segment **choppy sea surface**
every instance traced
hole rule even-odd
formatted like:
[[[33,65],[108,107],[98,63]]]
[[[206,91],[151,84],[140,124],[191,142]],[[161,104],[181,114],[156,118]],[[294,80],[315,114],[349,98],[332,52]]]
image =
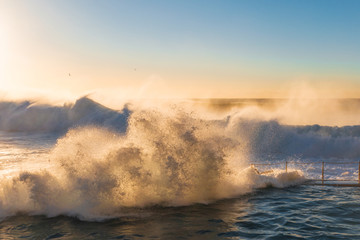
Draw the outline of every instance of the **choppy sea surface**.
[[[289,124],[278,119],[260,117],[258,111],[274,111],[274,102],[269,109],[260,106],[253,116],[241,106],[230,111],[227,107],[219,114],[195,114],[184,107],[155,108],[127,106],[120,111],[107,108],[89,98],[81,98],[75,104],[58,107],[43,105],[35,105],[30,102],[0,102],[0,239],[360,239],[360,188],[310,185],[308,179],[321,179],[323,161],[324,165],[324,180],[344,180],[348,183],[357,183],[359,174],[360,146],[360,128],[358,124],[338,126],[315,124]]]
[[[0,223],[0,239],[7,239],[359,239],[360,225],[359,188],[342,188],[318,186],[297,186],[283,189],[273,188],[260,189],[250,194],[227,200],[222,200],[209,204],[196,204],[184,207],[156,207],[145,209],[133,209],[137,216],[116,218],[102,222],[95,222],[81,221],[76,218],[66,216],[48,217],[42,215],[36,216],[31,216],[24,214],[8,217]]]

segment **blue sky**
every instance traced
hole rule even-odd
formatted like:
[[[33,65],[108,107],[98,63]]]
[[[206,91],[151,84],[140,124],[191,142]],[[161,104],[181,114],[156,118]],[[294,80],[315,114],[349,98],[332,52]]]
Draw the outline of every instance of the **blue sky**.
[[[202,97],[281,97],[293,82],[305,81],[317,88],[329,86],[325,95],[331,95],[332,89],[342,87],[344,93],[356,96],[359,92],[354,91],[360,84],[360,1],[341,0],[296,0],[202,1],[142,1],[138,0],[126,1],[55,0],[49,1],[0,0],[0,25],[7,40],[2,43],[2,49],[7,49],[7,57],[3,62],[5,73],[0,81],[8,81],[4,86],[19,85],[35,89],[50,89],[54,86],[76,94],[102,89],[127,88],[130,96],[137,95],[135,90],[148,85],[145,96],[152,95]],[[66,79],[67,72],[72,72],[73,80]]]

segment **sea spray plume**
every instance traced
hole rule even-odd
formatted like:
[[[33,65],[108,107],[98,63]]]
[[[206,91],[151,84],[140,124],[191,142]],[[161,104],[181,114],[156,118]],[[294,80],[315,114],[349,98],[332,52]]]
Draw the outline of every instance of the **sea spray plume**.
[[[94,125],[106,127],[119,132],[125,132],[127,127],[127,119],[131,113],[127,106],[121,111],[112,110],[86,97],[78,99],[74,104],[68,104],[61,107],[46,105],[37,105],[29,101],[19,102],[0,102],[0,130],[5,131],[28,132],[48,132],[46,133],[56,132],[65,133],[69,128],[88,125]]]
[[[69,132],[68,136],[60,141],[54,153],[70,178],[76,173],[82,176],[92,173],[87,179],[93,180],[93,170],[103,169],[107,177],[115,176],[122,206],[143,206],[156,204],[179,205],[216,199],[221,191],[215,191],[221,177],[230,171],[226,167],[226,153],[239,144],[236,140],[230,139],[222,135],[216,134],[215,129],[210,123],[183,115],[176,118],[168,118],[159,112],[144,111],[131,115],[127,137],[116,137],[115,141],[107,140],[112,133],[96,129],[85,129]],[[98,144],[102,142],[103,146],[94,147],[94,141]],[[88,166],[87,161],[94,163]],[[90,140],[84,142],[84,138]],[[98,177],[104,177],[101,173]],[[92,169],[95,163],[96,168]]]
[[[130,116],[129,129],[124,137],[107,130],[96,128],[82,128],[70,130],[64,138],[60,139],[51,154],[50,158],[55,167],[46,171],[32,173],[28,172],[21,173],[19,177],[13,179],[13,186],[27,186],[28,198],[32,200],[17,209],[38,214],[53,216],[60,214],[74,215],[89,219],[120,216],[124,207],[142,207],[154,205],[172,206],[185,205],[197,202],[207,202],[226,197],[231,197],[249,191],[250,187],[245,184],[241,185],[239,180],[235,180],[236,172],[228,167],[227,162],[231,160],[231,155],[235,151],[239,151],[239,142],[226,136],[216,123],[193,118],[185,113],[169,118],[157,111],[141,111]]]
[[[118,217],[128,213],[129,208],[155,206],[178,206],[196,203],[207,203],[219,199],[233,197],[249,192],[254,188],[266,186],[269,181],[275,186],[285,186],[293,182],[280,185],[270,176],[265,179],[248,166],[246,145],[242,144],[242,137],[228,120],[205,120],[181,111],[172,111],[167,114],[163,111],[149,110],[140,110],[133,113],[129,119],[129,126],[125,135],[106,129],[93,127],[84,127],[71,130],[59,140],[49,157],[53,166],[46,170],[35,172],[23,172],[7,182],[7,186],[1,184],[0,210],[4,216],[11,215],[19,211],[50,216],[62,214],[73,216],[88,220]],[[5,199],[13,199],[14,203]],[[17,201],[18,196],[22,199]]]

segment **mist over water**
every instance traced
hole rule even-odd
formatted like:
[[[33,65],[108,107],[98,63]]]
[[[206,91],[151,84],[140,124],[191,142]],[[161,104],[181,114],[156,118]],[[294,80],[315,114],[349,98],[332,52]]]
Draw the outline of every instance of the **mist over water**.
[[[301,90],[300,93],[295,94],[295,96],[284,99],[239,99],[194,99],[193,102],[197,107],[203,107],[210,111],[224,114],[235,113],[242,114],[243,117],[248,118],[264,120],[275,120],[282,124],[289,125],[309,125],[336,126],[346,126],[359,125],[360,121],[359,117],[360,113],[360,99],[351,99],[344,98],[340,99],[324,98],[319,98],[312,94],[305,94],[310,90]]]

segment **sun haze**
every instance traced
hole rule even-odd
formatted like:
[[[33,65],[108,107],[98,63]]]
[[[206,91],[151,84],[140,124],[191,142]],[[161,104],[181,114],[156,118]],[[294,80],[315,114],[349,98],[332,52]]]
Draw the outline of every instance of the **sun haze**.
[[[284,98],[304,82],[316,91],[319,97],[330,98],[338,97],[357,98],[360,92],[360,30],[359,1],[335,1],[331,0],[307,1],[175,1],[135,1],[55,0],[51,1],[39,0],[26,1],[14,0],[1,0],[0,5],[0,82],[0,92],[13,96],[29,96],[39,94],[54,97],[75,98],[88,93],[96,93],[124,98],[209,98]]]

